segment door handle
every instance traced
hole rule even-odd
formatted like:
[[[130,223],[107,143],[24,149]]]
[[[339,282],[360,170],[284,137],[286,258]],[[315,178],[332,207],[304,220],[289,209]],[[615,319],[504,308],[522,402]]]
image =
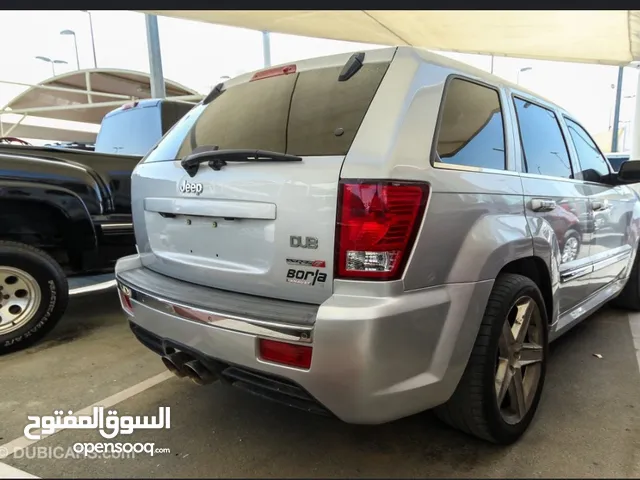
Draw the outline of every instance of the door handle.
[[[531,209],[536,212],[546,212],[551,211],[555,209],[557,205],[554,200],[546,199],[535,198],[531,200]]]

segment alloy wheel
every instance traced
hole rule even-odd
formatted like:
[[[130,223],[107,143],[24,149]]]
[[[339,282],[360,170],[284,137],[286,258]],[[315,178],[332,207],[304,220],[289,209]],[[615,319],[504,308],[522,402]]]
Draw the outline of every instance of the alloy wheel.
[[[542,363],[544,358],[543,339],[543,321],[537,304],[530,296],[522,296],[514,303],[505,320],[499,340],[499,349],[495,374],[495,390],[498,407],[503,420],[510,424],[517,424],[524,418],[532,406],[541,377]]]

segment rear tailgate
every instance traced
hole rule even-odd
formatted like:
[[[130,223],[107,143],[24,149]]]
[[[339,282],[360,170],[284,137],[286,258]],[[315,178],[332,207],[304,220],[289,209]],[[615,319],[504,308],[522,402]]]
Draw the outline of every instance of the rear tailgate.
[[[237,78],[227,83],[220,94],[207,105],[199,105],[183,118],[135,170],[132,181],[134,220],[137,240],[144,266],[159,273],[193,283],[238,292],[309,303],[321,303],[332,294],[334,242],[340,171],[344,159],[393,57],[395,48],[366,52],[362,67],[350,78],[340,82],[340,74],[353,57],[347,54],[302,61]],[[299,156],[303,161],[285,162],[229,162],[216,171],[204,160],[193,177],[188,174],[179,162],[196,148],[214,144],[219,150],[242,149],[263,150]]]

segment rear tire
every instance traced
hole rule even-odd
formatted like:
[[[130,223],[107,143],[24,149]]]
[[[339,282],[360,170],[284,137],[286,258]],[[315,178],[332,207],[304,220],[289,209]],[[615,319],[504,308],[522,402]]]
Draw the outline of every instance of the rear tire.
[[[45,252],[29,245],[11,241],[0,241],[0,355],[26,348],[43,338],[59,321],[66,309],[68,302],[68,285],[65,274],[59,264]]]
[[[459,430],[494,443],[507,444],[515,442],[526,430],[534,417],[541,395],[545,379],[548,348],[548,324],[543,297],[537,285],[527,277],[515,274],[500,274],[496,280],[489,298],[480,329],[466,368],[456,389],[449,401],[435,409],[435,413],[441,420]],[[526,323],[527,327],[521,330],[520,327]]]
[[[629,278],[626,285],[618,296],[609,302],[612,307],[634,311],[640,311],[640,273],[639,260],[640,256],[637,251]]]

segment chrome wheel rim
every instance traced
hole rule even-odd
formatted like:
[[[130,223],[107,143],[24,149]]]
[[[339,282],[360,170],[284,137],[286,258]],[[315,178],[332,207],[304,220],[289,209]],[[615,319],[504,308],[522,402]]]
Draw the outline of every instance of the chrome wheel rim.
[[[7,266],[0,266],[0,336],[21,328],[33,318],[41,302],[41,290],[35,278],[28,273],[22,270]]]
[[[562,257],[562,263],[568,262],[574,260],[577,256],[579,245],[578,239],[574,237],[570,237],[565,243],[563,250]]]
[[[512,306],[503,325],[499,341],[499,349],[495,377],[495,387],[496,399],[500,413],[504,421],[509,424],[518,424],[526,415],[532,406],[541,377],[544,356],[543,341],[543,327],[542,318],[537,304],[530,296],[522,296]]]

